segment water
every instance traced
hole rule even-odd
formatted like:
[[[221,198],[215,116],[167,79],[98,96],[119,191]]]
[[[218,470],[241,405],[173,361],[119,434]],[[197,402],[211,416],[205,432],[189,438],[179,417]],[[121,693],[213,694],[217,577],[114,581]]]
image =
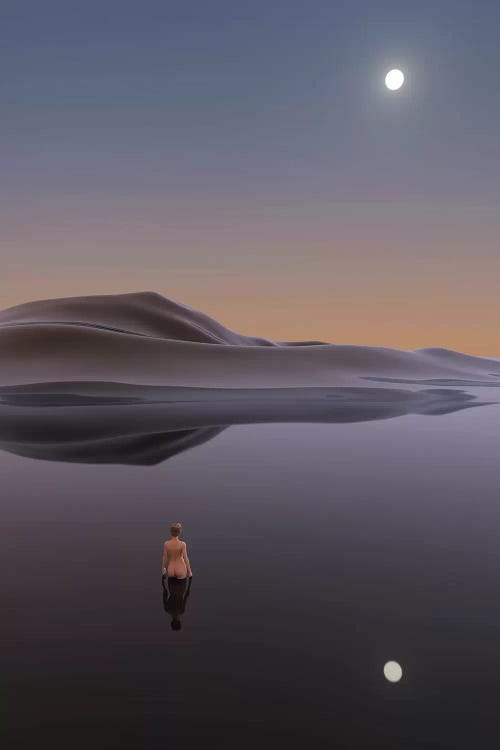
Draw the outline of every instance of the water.
[[[187,747],[289,747],[498,748],[498,694],[500,663],[500,520],[499,405],[492,404],[441,415],[413,414],[353,423],[240,425],[213,432],[213,438],[151,467],[37,460],[1,451],[5,610],[3,636],[9,747],[159,748],[176,741]],[[171,521],[182,521],[194,575],[179,631],[172,630],[161,587],[161,551]],[[382,668],[391,659],[402,665],[403,677],[399,683],[388,683]]]

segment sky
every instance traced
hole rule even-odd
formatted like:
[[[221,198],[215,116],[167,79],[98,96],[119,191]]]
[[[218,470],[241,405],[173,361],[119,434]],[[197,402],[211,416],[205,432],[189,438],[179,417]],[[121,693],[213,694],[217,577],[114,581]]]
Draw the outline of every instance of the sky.
[[[153,290],[205,312],[241,333],[285,340],[307,339],[408,349],[442,346],[481,355],[500,356],[498,321],[500,290],[500,49],[498,45],[500,6],[495,0],[452,0],[319,2],[315,0],[195,0],[177,4],[163,0],[85,0],[5,0],[0,5],[0,217],[0,307],[40,298]],[[386,72],[401,67],[407,78],[400,92],[389,92],[383,84]]]

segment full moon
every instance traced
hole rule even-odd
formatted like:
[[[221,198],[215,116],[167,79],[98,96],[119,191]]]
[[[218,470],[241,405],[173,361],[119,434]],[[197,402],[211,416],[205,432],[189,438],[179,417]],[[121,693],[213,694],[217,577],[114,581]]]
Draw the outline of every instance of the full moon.
[[[400,664],[394,661],[390,661],[385,664],[383,669],[384,675],[389,682],[395,683],[400,681],[403,673]]]
[[[393,91],[400,89],[403,84],[405,79],[404,75],[401,70],[397,69],[393,69],[387,73],[385,79],[385,83],[387,88]]]

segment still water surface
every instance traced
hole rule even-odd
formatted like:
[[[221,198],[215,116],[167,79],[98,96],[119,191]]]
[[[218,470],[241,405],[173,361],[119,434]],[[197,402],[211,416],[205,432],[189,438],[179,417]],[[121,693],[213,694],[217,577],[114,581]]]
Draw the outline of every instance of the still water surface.
[[[500,502],[499,406],[494,404],[443,415],[411,415],[355,424],[277,424],[230,426],[210,440],[152,467],[47,462],[0,452],[6,602],[3,635],[9,747],[86,748],[159,748],[182,742],[185,747],[275,747],[498,748],[500,739]],[[182,522],[194,574],[178,632],[171,628],[171,610],[161,585],[161,553],[171,520]],[[391,684],[384,675],[384,664],[395,660],[403,670],[402,680]]]

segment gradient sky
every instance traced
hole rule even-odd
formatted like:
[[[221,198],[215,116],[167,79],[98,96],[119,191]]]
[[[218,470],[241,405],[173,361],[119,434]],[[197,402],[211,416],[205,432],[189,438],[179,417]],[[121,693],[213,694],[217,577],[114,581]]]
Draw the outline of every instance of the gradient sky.
[[[498,329],[500,286],[500,4],[495,0],[452,0],[319,2],[315,0],[219,0],[172,3],[165,0],[85,0],[8,0],[0,5],[1,137],[1,308],[36,298],[152,289],[202,310],[242,333],[290,340],[305,339],[402,347],[444,346],[483,355],[500,356]],[[405,87],[395,95],[384,88],[384,75],[392,67],[400,67],[408,77]]]

